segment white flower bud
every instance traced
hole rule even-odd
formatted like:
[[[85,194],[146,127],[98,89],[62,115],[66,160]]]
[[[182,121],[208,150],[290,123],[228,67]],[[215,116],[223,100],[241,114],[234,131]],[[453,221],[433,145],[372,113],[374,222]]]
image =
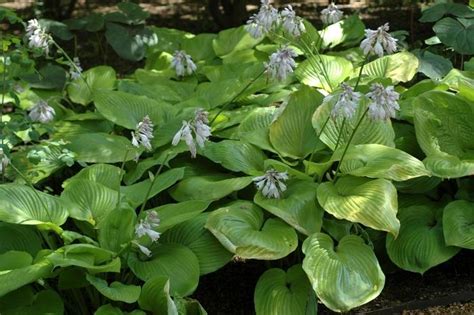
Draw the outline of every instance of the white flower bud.
[[[369,117],[373,120],[386,120],[390,118],[390,117],[395,118],[396,116],[396,111],[400,109],[398,102],[399,97],[399,93],[395,92],[393,86],[388,86],[386,89],[381,83],[375,83],[371,85],[370,91],[366,96],[370,98],[371,102],[369,105]]]
[[[50,106],[49,106],[47,102],[43,100],[40,100],[40,101],[36,103],[34,107],[30,110],[29,116],[32,121],[36,122],[47,123],[53,120],[55,115],[55,109]]]
[[[280,199],[281,195],[287,188],[284,183],[288,178],[287,172],[278,172],[273,169],[269,169],[266,173],[267,174],[253,178],[253,180],[258,190],[261,191],[262,195],[268,198],[273,198]]]

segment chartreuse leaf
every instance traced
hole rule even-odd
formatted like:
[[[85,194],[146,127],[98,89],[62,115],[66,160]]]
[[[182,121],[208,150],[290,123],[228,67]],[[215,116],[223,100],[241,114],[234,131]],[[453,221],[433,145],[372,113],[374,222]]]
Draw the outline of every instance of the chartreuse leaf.
[[[92,100],[92,96],[94,92],[101,90],[106,90],[110,91],[114,88],[116,80],[116,75],[115,71],[112,67],[104,66],[97,66],[99,67],[92,68],[82,73],[82,77],[75,80],[68,86],[67,90],[69,97],[73,102],[78,104],[85,105],[89,104]]]
[[[61,198],[77,205],[77,209],[71,212],[71,217],[82,221],[86,221],[94,225],[95,225],[101,222],[107,214],[116,208],[118,195],[117,191],[111,189],[103,185],[90,180],[80,179],[75,179],[69,181],[66,187],[61,194]]]
[[[171,196],[178,201],[197,200],[201,200],[204,198],[207,200],[216,200],[226,196],[235,191],[238,191],[248,186],[252,181],[252,177],[242,177],[230,178],[222,176],[197,176],[184,179],[173,189],[170,192]]]
[[[368,63],[364,67],[362,73],[363,76],[367,76],[373,78],[389,78],[396,82],[408,82],[414,77],[417,72],[419,64],[418,58],[411,53],[406,51],[385,56]],[[352,77],[357,77],[360,71],[360,67],[354,70]]]
[[[303,158],[313,152],[317,148],[319,140],[311,124],[311,117],[316,109],[323,100],[323,96],[318,92],[308,87],[303,87],[292,95],[285,109],[278,119],[270,125],[270,131],[269,135],[272,146],[284,157],[299,158]]]
[[[399,217],[401,225],[399,234],[396,239],[391,235],[387,235],[386,244],[387,252],[391,260],[399,267],[405,270],[422,274],[429,269],[446,261],[453,257],[460,249],[456,247],[447,246],[443,234],[442,217],[442,208],[435,204],[430,203],[426,202],[417,204],[399,209]]]
[[[307,315],[307,305],[309,301],[311,290],[311,286],[305,274],[300,265],[293,265],[286,273],[283,269],[273,268],[268,270],[260,276],[255,288],[254,298],[255,310],[257,315],[285,315],[289,314],[300,315]],[[312,312],[316,315],[316,308]]]
[[[458,200],[450,203],[444,208],[443,215],[443,227],[444,237],[448,246],[456,246],[470,249],[474,249],[474,203],[464,200]]]
[[[67,140],[71,142],[67,146],[67,148],[76,154],[76,160],[87,163],[114,163],[133,160],[140,150],[132,146],[130,141],[125,137],[103,133],[85,133],[83,134],[77,135]]]
[[[278,199],[266,198],[259,191],[254,198],[254,202],[261,207],[276,216],[280,218],[300,232],[306,235],[309,235],[320,231],[322,223],[322,219],[324,211],[319,205],[316,199],[316,193],[318,185],[312,182],[297,180],[292,180],[287,183],[287,191],[284,192],[282,198]]]
[[[363,22],[362,22],[357,14],[354,14],[336,23],[330,25],[320,32],[322,40],[322,44],[326,47],[334,47],[340,44],[344,46],[350,46],[353,42],[357,43],[364,37],[364,33],[365,27]]]
[[[175,304],[170,295],[170,282],[167,276],[155,276],[146,281],[142,288],[141,294],[138,300],[138,303],[141,309],[148,311],[150,311],[155,315],[167,314],[170,315],[179,315]]]
[[[51,272],[53,268],[53,264],[47,260],[42,260],[34,264],[21,268],[8,271],[4,271],[0,272],[0,297],[25,285],[33,282],[41,278],[48,276]]]
[[[269,127],[273,121],[278,110],[276,107],[258,107],[248,114],[242,121],[238,127],[238,132],[240,139],[252,144],[266,151],[275,152],[275,150],[272,146],[269,139]]]
[[[427,168],[435,175],[442,178],[454,178],[466,176],[474,174],[474,126],[472,122],[474,119],[474,103],[466,101],[459,97],[447,92],[435,91],[431,91],[421,95],[414,100],[414,118],[416,134],[418,142],[421,148],[427,156],[424,162]]]
[[[244,26],[239,26],[241,27],[227,29],[219,32],[217,38],[214,39],[212,45],[215,52],[217,56],[223,56],[235,51],[248,49],[253,47],[263,39],[254,39],[244,28]]]
[[[176,243],[184,245],[191,249],[198,259],[200,268],[200,275],[204,275],[215,271],[221,268],[231,260],[233,255],[223,247],[215,237],[204,227],[208,217],[208,213],[202,213],[196,217],[180,224],[168,231],[161,237],[160,241],[164,243]],[[161,222],[165,221],[160,215]]]
[[[84,168],[78,173],[72,177],[68,179],[63,182],[62,187],[66,189],[70,182],[77,179],[93,181],[94,182],[102,185],[114,190],[118,190],[120,179],[120,168],[113,165],[107,164],[94,164]]]
[[[142,96],[139,96],[119,91],[106,91],[94,93],[94,104],[98,111],[107,119],[120,126],[130,129],[135,129],[138,123],[147,115],[149,116],[153,124],[157,125],[163,122],[167,115],[172,113],[173,109],[169,104]]]
[[[148,199],[154,196],[173,185],[178,181],[183,178],[184,174],[184,168],[174,168],[163,173],[157,176],[148,196]],[[152,183],[152,179],[148,179],[141,182],[128,186],[122,187],[121,189],[124,194],[131,204],[135,207],[141,204],[145,201],[146,195]]]
[[[363,176],[373,178],[382,178],[397,181],[402,181],[423,176],[430,176],[431,172],[427,171],[423,163],[419,160],[407,153],[398,149],[377,144],[360,144],[362,145],[350,146],[347,151],[340,169],[343,173],[358,176]],[[335,158],[339,160],[342,153],[342,148],[335,153]]]
[[[390,181],[383,179],[370,180],[370,179],[347,176],[339,179],[335,184],[332,182],[327,182],[320,184],[317,190],[317,198],[322,207],[329,213],[339,219],[342,219],[363,224],[374,229],[389,232],[396,236],[400,228],[400,223],[396,217],[397,211],[397,194],[396,189]]]
[[[303,83],[309,86],[320,88],[331,91],[335,88],[348,77],[350,76],[353,71],[353,67],[351,62],[345,58],[336,56],[322,55],[319,55],[310,57],[299,65],[298,66],[295,72],[298,79]]]
[[[372,248],[365,244],[361,237],[349,235],[341,239],[336,247],[333,241],[328,235],[321,233],[315,233],[304,241],[302,249],[305,256],[303,260],[303,268],[307,275],[318,298],[330,309],[336,312],[346,312],[353,308],[360,306],[376,298],[384,288],[385,278]]]
[[[201,154],[216,163],[220,164],[227,169],[236,172],[242,172],[251,175],[258,173],[258,171],[263,171],[263,164],[267,157],[265,155],[261,150],[251,144],[240,141],[230,140],[224,140],[220,142],[208,142],[201,152]]]
[[[136,276],[143,281],[147,281],[157,276],[165,276],[169,278],[170,282],[170,291],[172,296],[186,296],[192,294],[197,287],[199,279],[199,261],[195,254],[188,248],[180,244],[172,243],[174,244],[163,244],[152,250],[153,254],[151,259],[147,261],[142,261],[135,255],[130,255],[128,262],[131,269]]]
[[[31,187],[15,184],[5,184],[0,186],[0,220],[5,222],[18,224],[33,225],[45,224],[54,229],[58,229],[66,220],[68,216],[68,211],[69,205],[62,200],[54,196],[38,191],[34,191]]]
[[[108,213],[99,224],[98,239],[101,247],[113,251],[117,253],[133,239],[136,219],[136,214],[133,208],[129,207],[119,207]]]
[[[0,243],[0,254],[13,250],[27,252],[33,256],[35,256],[42,247],[42,241],[40,236],[35,231],[33,227],[22,225],[13,224],[2,222],[0,222],[0,239],[2,240]]]
[[[225,248],[239,257],[245,259],[251,259],[274,260],[285,257],[296,249],[298,243],[296,231],[281,220],[270,218],[264,222],[263,211],[251,202],[245,201],[237,201],[210,213],[205,227],[218,239]]]
[[[94,287],[103,295],[109,299],[115,301],[119,301],[127,303],[133,303],[137,301],[140,295],[141,291],[140,286],[130,285],[126,285],[119,282],[113,282],[109,285],[106,281],[100,278],[87,274],[86,277],[87,281]]]
[[[356,114],[352,120],[346,122],[340,137],[339,136],[342,125],[343,118],[338,118],[335,120],[328,118],[333,107],[338,98],[335,94],[329,101],[324,103],[316,109],[312,118],[312,123],[315,130],[320,137],[321,141],[334,151],[339,137],[339,147],[343,147],[347,144],[354,127],[357,122],[361,118],[367,107],[367,102],[363,98],[360,102]],[[384,121],[373,121],[365,117],[356,132],[351,142],[352,145],[373,143],[393,147],[395,147],[394,138],[395,140],[395,133],[391,124],[390,120]],[[326,123],[326,125],[323,131],[323,127]]]

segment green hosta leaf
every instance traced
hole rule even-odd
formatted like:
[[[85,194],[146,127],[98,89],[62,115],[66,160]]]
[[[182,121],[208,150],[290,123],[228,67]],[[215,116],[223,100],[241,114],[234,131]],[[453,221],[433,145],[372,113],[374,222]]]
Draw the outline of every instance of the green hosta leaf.
[[[131,269],[136,276],[143,281],[147,281],[157,276],[164,276],[169,277],[170,283],[170,291],[172,296],[186,296],[192,294],[198,285],[199,277],[199,264],[198,259],[192,251],[183,245],[177,244],[163,244],[152,251],[153,255],[151,259],[147,261],[140,261],[135,255],[131,255],[128,262]]]
[[[178,201],[197,200],[201,200],[204,198],[207,200],[216,200],[226,196],[235,191],[238,191],[248,186],[252,181],[252,177],[245,177],[229,178],[221,176],[198,176],[184,179],[173,189],[172,189],[170,193],[173,198]]]
[[[63,188],[67,189],[68,185],[76,179],[93,181],[94,182],[102,185],[114,190],[118,190],[120,179],[120,168],[109,164],[95,164],[84,168],[78,173],[72,177],[66,180],[62,184]]]
[[[274,260],[282,258],[286,256],[295,250],[298,243],[296,232],[290,227],[283,222],[277,219],[269,219],[264,222],[263,211],[252,203],[245,201],[239,201],[214,211],[210,214],[205,227],[220,241],[222,245],[237,256],[244,259],[251,259]]]
[[[396,82],[408,82],[416,75],[419,65],[419,60],[412,53],[406,52],[406,51],[382,57],[366,64],[361,74],[373,78],[389,78]],[[353,73],[353,77],[357,77],[360,71],[360,68],[356,68]]]
[[[153,197],[162,191],[168,188],[173,185],[178,181],[183,178],[184,174],[184,168],[174,168],[163,173],[157,176],[154,183],[149,195],[148,198],[149,199]],[[141,204],[145,201],[146,195],[152,183],[152,180],[148,179],[141,182],[128,186],[122,187],[122,191],[131,204],[135,207]]]
[[[135,95],[119,91],[104,91],[94,93],[94,104],[98,111],[107,119],[122,127],[134,130],[139,122],[147,115],[149,116],[154,125],[158,125],[168,118],[174,110],[169,104],[142,96]]]
[[[444,237],[448,246],[456,246],[470,249],[474,249],[474,203],[463,200],[459,200],[449,203],[445,208],[443,214],[443,225]]]
[[[116,208],[118,195],[117,191],[111,189],[103,185],[89,180],[79,179],[75,179],[68,182],[68,184],[61,194],[61,198],[79,206],[70,214],[71,217],[82,221],[86,221],[94,225],[101,222],[107,214]]]
[[[19,303],[17,302],[13,308],[7,309],[2,309],[2,314],[9,315],[18,314],[25,315],[48,314],[55,314],[60,315],[64,314],[64,303],[58,293],[52,290],[44,290],[31,297],[31,300],[27,300],[23,297]]]
[[[352,62],[342,57],[325,55],[317,55],[309,58],[297,66],[295,73],[298,79],[303,83],[309,86],[320,88],[331,91],[352,74],[353,70]]]
[[[175,303],[177,307],[178,311],[178,314],[193,315],[206,315],[208,314],[199,302],[199,301],[189,298],[181,298],[177,297],[176,299],[175,297]]]
[[[423,176],[430,176],[431,172],[427,171],[423,163],[409,154],[397,149],[377,144],[363,144],[361,145],[351,146],[347,151],[340,169],[344,173],[356,176],[375,178],[382,178],[397,181],[402,181]],[[340,148],[335,155],[340,159],[342,152]]]
[[[103,295],[109,299],[115,301],[119,301],[127,303],[133,303],[137,301],[140,295],[141,291],[140,286],[130,285],[125,285],[119,282],[113,282],[109,285],[106,281],[100,278],[92,276],[88,274],[86,277],[87,281],[94,287]]]
[[[208,213],[203,213],[196,217],[174,227],[163,235],[160,241],[164,243],[176,243],[184,245],[191,249],[198,258],[200,267],[200,274],[203,275],[213,272],[219,269],[229,262],[232,258],[232,253],[226,250],[212,234],[207,230],[204,227],[208,217]]]
[[[390,121],[372,121],[366,116],[361,123],[354,137],[351,142],[352,145],[373,143],[371,144],[381,144],[387,146],[394,147],[395,133]],[[339,117],[336,121],[328,117],[338,97],[333,97],[330,102],[326,102],[319,106],[312,118],[312,123],[315,130],[320,137],[321,141],[333,150],[334,150],[338,141],[340,131],[343,119]],[[367,107],[366,101],[362,100],[352,121],[346,121],[339,143],[339,147],[344,147],[348,141],[355,125],[365,111]],[[321,132],[327,120],[327,123],[322,134]]]
[[[383,179],[370,180],[363,178],[349,177],[341,177],[335,184],[332,182],[326,182],[320,185],[317,190],[317,198],[322,207],[329,213],[339,219],[360,223],[377,230],[387,231],[396,236],[400,227],[400,223],[396,217],[397,211],[397,194],[396,189],[390,181]]]
[[[219,32],[217,38],[214,39],[212,44],[215,52],[217,56],[223,56],[235,51],[248,49],[253,47],[259,43],[263,39],[254,39],[244,28],[244,26],[239,26],[241,27],[228,29],[223,31]]]
[[[436,91],[432,91],[423,94],[415,100],[415,125],[416,135],[420,146],[427,156],[424,162],[427,168],[435,175],[442,178],[452,178],[465,176],[474,174],[474,143],[472,140],[474,136],[474,125],[471,123],[474,118],[474,104],[466,101],[447,92]]]
[[[34,191],[31,187],[14,184],[5,184],[0,186],[0,220],[6,222],[10,223],[30,225],[51,224],[53,228],[60,226],[65,222],[68,216],[68,211],[69,205],[57,197],[38,191]]]
[[[120,308],[112,306],[111,304],[107,304],[99,307],[94,313],[94,315],[122,315],[124,314]]]
[[[155,315],[167,314],[170,315],[179,315],[175,304],[170,295],[170,283],[168,277],[164,276],[157,276],[151,278],[145,282],[144,286],[142,287],[142,291],[138,301],[140,308],[147,311],[151,311]]]
[[[49,261],[53,263],[55,267],[62,267],[75,266],[85,268],[91,273],[114,272],[120,272],[120,267],[121,265],[120,258],[114,258],[116,253],[88,244],[71,244],[58,249],[46,257]]]
[[[21,225],[5,223],[6,222],[0,222],[0,239],[2,240],[0,243],[0,254],[13,250],[27,252],[33,256],[35,256],[42,247],[42,242],[41,238],[38,234],[33,227]]]
[[[160,219],[160,224],[156,231],[162,233],[176,225],[192,219],[198,216],[199,214],[207,209],[211,201],[191,200],[174,204],[170,203],[156,208],[151,209],[148,211],[156,211]]]
[[[269,137],[269,127],[273,120],[278,110],[276,107],[265,107],[261,108],[257,108],[247,115],[242,121],[238,127],[238,131],[239,137],[243,140],[256,146],[266,151],[275,152],[275,151],[270,142]]]
[[[336,312],[346,312],[353,308],[360,306],[376,298],[380,293],[384,287],[385,279],[376,257],[372,249],[358,236],[350,235],[343,238],[335,248],[333,241],[328,235],[321,233],[315,233],[304,241],[302,250],[305,255],[303,262],[303,268],[308,276],[310,281],[317,296],[327,307]]]
[[[116,208],[111,211],[103,218],[98,227],[98,240],[101,247],[118,253],[128,242],[132,241],[134,235],[136,216],[134,209],[128,207],[126,208]]]
[[[270,141],[273,146],[282,156],[294,158],[303,158],[315,151],[318,145],[318,141],[317,136],[311,124],[311,117],[316,109],[323,100],[323,96],[318,92],[308,87],[302,87],[299,91],[292,94],[287,106],[279,118],[275,122],[271,124],[269,133]]]
[[[399,209],[399,217],[401,225],[399,234],[396,239],[391,235],[387,235],[386,244],[387,252],[391,260],[399,267],[405,270],[422,274],[429,269],[446,261],[453,257],[460,249],[456,247],[447,246],[444,239],[441,214],[442,209],[435,205],[427,202]]]
[[[50,274],[53,268],[52,264],[48,260],[43,260],[33,265],[0,273],[0,297],[25,285],[47,276]]]
[[[134,61],[142,60],[145,56],[148,45],[157,42],[157,36],[149,29],[142,26],[126,27],[116,23],[112,23],[108,22],[106,26],[105,38],[119,56],[127,60]],[[119,3],[131,5],[135,3]]]
[[[457,52],[461,54],[467,54],[469,55],[474,54],[474,24],[471,19],[467,19],[459,18],[457,19],[449,17],[446,17],[437,22],[433,27],[435,33],[442,43],[453,48]]]
[[[287,272],[281,269],[276,268],[270,269],[260,276],[255,288],[254,299],[255,309],[257,315],[285,315],[289,314],[298,315],[304,315],[311,314],[311,312],[307,313],[307,305],[309,301],[311,286],[307,278],[300,265],[296,265],[289,268]],[[316,308],[312,312],[316,315]]]
[[[314,183],[306,181],[293,180],[286,183],[288,188],[284,193],[281,199],[266,198],[259,191],[254,198],[254,202],[258,205],[274,215],[279,217],[298,231],[306,235],[309,235],[320,231],[322,223],[322,219],[324,211],[320,207],[316,199],[316,192],[318,185]]]
[[[112,163],[123,162],[125,160],[129,161],[134,159],[139,152],[139,150],[132,146],[130,141],[126,138],[121,136],[105,134],[106,133],[88,133],[84,134],[78,135],[71,139],[67,139],[71,142],[67,146],[68,149],[77,154],[76,160],[88,163]]]
[[[109,91],[113,89],[116,81],[116,75],[115,71],[112,67],[104,66],[99,66],[83,72],[82,77],[85,78],[85,81],[81,78],[76,79],[68,86],[67,91],[70,98],[73,102],[78,104],[85,105],[89,104],[92,100],[92,94],[97,91],[102,90],[109,90]]]
[[[354,14],[345,19],[338,22],[330,25],[320,32],[323,42],[323,46],[328,47],[334,47],[340,44],[344,46],[350,46],[354,43],[358,43],[364,36],[364,32],[365,28],[364,23],[362,22],[357,14]]]
[[[220,164],[227,169],[236,172],[242,172],[251,175],[255,175],[259,171],[263,171],[263,163],[266,158],[265,154],[261,150],[254,146],[245,142],[230,140],[226,140],[219,142],[211,142],[207,143],[201,154],[216,163]]]
[[[32,256],[28,252],[14,251],[9,251],[0,255],[0,271],[10,270],[17,269],[29,266],[32,264],[33,260]]]

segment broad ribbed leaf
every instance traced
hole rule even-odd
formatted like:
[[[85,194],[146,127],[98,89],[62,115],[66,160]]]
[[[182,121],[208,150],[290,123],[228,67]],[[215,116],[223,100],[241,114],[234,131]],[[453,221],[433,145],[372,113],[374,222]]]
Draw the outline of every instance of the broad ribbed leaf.
[[[226,250],[212,234],[206,229],[204,227],[208,217],[208,213],[204,213],[192,219],[178,225],[169,230],[161,237],[160,241],[164,243],[176,243],[184,245],[191,249],[198,258],[200,267],[200,274],[203,275],[213,272],[219,269],[229,262],[232,258],[232,253]],[[160,215],[161,220],[163,220]]]
[[[134,255],[130,255],[128,263],[131,269],[136,276],[143,281],[147,281],[157,276],[165,276],[170,278],[170,291],[172,296],[186,296],[192,294],[198,285],[200,271],[198,259],[194,253],[188,248],[183,245],[177,244],[163,244],[153,250],[153,255],[151,259],[147,261],[141,261]]]
[[[205,227],[220,241],[223,246],[238,257],[245,259],[251,259],[274,260],[282,258],[286,256],[295,250],[298,244],[296,232],[289,226],[281,220],[270,218],[264,222],[263,211],[258,207],[252,203],[247,201],[238,201],[210,213]]]
[[[66,189],[69,183],[77,179],[93,181],[94,182],[102,185],[114,190],[118,190],[120,179],[120,168],[109,164],[95,164],[86,167],[82,169],[79,173],[68,179],[63,182],[62,187]]]
[[[105,134],[106,133],[89,133],[78,135],[71,139],[69,139],[70,143],[66,146],[77,155],[76,158],[79,161],[89,163],[115,163],[120,162],[133,160],[140,151],[131,145],[131,142],[126,138],[121,136]]]
[[[27,252],[33,256],[35,256],[42,247],[42,239],[38,234],[33,227],[2,222],[0,222],[0,240],[2,240],[0,243],[0,254],[13,250]]]
[[[163,173],[159,175],[155,178],[155,181],[148,197],[148,199],[153,197],[162,191],[168,188],[173,185],[178,181],[183,178],[184,174],[184,168],[174,168]],[[121,188],[123,193],[133,206],[137,206],[141,204],[145,201],[146,195],[152,183],[152,180],[148,179],[141,182],[128,186]]]
[[[458,200],[450,203],[444,208],[443,217],[443,225],[444,237],[448,246],[456,246],[469,249],[474,249],[474,203],[464,200]]]
[[[329,213],[339,219],[342,219],[363,224],[374,229],[389,232],[396,236],[400,227],[400,223],[397,218],[397,194],[396,189],[390,181],[383,179],[378,179],[372,180],[347,176],[339,179],[335,184],[331,182],[326,182],[320,185],[317,190],[317,198],[322,207]]]
[[[71,217],[82,221],[86,221],[94,225],[100,223],[108,213],[116,208],[118,195],[117,191],[111,189],[103,185],[90,180],[80,179],[75,179],[68,182],[68,184],[62,193],[61,198],[77,205],[77,209],[70,213]]]
[[[64,303],[60,295],[56,292],[50,289],[48,290],[42,290],[30,298],[27,296],[23,296],[19,297],[19,301],[11,301],[12,297],[9,294],[3,297],[10,302],[11,308],[2,308],[2,304],[0,307],[2,310],[2,314],[9,315],[19,314],[24,315],[51,314],[60,315],[64,314]],[[24,294],[29,291],[18,290],[10,294]],[[24,289],[29,287],[23,287]]]
[[[148,210],[151,211],[156,211],[160,219],[160,224],[156,231],[162,233],[176,225],[192,219],[198,216],[202,212],[206,210],[210,203],[210,201],[192,200],[173,204],[171,203]]]
[[[285,315],[289,314],[296,315],[303,315],[316,314],[317,309],[313,309],[307,312],[307,307],[311,292],[311,286],[307,278],[300,265],[296,265],[289,268],[287,272],[281,269],[276,268],[270,269],[260,276],[255,288],[254,298],[255,310],[257,315]]]
[[[385,56],[368,63],[363,67],[362,75],[368,76],[374,78],[389,78],[396,82],[408,82],[414,77],[417,72],[419,64],[419,60],[411,53],[407,51]],[[361,68],[356,68],[353,73],[353,77],[358,77]]]
[[[147,311],[151,311],[155,315],[167,314],[168,315],[178,315],[178,312],[176,306],[171,298],[170,293],[170,283],[168,277],[164,276],[156,276],[146,281],[142,288],[142,291],[138,301],[140,308]]]
[[[92,68],[82,73],[82,77],[75,80],[70,84],[69,84],[67,89],[69,97],[73,102],[78,104],[85,105],[89,104],[92,100],[92,94],[98,91],[103,90],[107,90],[109,91],[113,89],[116,81],[116,75],[115,71],[112,67],[104,66],[97,66],[99,67]]]
[[[288,188],[280,199],[266,198],[259,191],[254,198],[254,202],[258,205],[274,215],[279,217],[298,231],[306,235],[309,235],[320,231],[322,223],[322,219],[324,211],[319,205],[316,199],[316,193],[318,185],[314,183],[306,181],[293,180],[286,183]]]
[[[397,181],[402,181],[423,176],[429,176],[431,173],[427,171],[423,163],[419,160],[407,153],[398,149],[376,144],[363,144],[349,147],[344,158],[341,168],[342,173],[344,173],[356,176],[375,178],[382,178]],[[335,158],[340,159],[342,148],[335,153]]]
[[[303,262],[303,268],[308,276],[310,281],[317,296],[327,307],[336,312],[346,312],[353,308],[360,306],[376,298],[383,289],[385,281],[385,277],[380,267],[372,248],[365,244],[360,237],[353,235],[346,236],[335,247],[332,239],[328,235],[321,233],[315,233],[304,241],[302,250],[305,255]]]
[[[270,141],[273,146],[282,156],[294,158],[302,158],[312,153],[317,147],[319,142],[311,123],[311,117],[316,109],[323,100],[323,96],[318,92],[308,87],[303,87],[292,95],[285,109],[278,119],[271,124],[269,133]]]
[[[198,176],[187,178],[180,182],[170,193],[173,198],[178,201],[197,200],[201,200],[204,198],[207,200],[216,200],[226,196],[235,191],[238,191],[248,186],[252,181],[252,177],[243,177],[229,178],[221,176]]]
[[[457,52],[461,54],[465,54],[470,55],[474,54],[474,41],[473,37],[474,33],[474,24],[471,19],[457,19],[450,17],[445,17],[437,22],[433,27],[435,33],[442,43],[453,48]]]
[[[0,273],[0,297],[25,285],[33,282],[39,279],[47,276],[51,273],[53,266],[48,260],[43,260],[33,265]]]
[[[69,205],[57,197],[38,191],[34,191],[31,187],[14,184],[5,184],[0,186],[0,220],[6,222],[10,223],[30,225],[47,224],[52,224],[52,226],[60,226],[67,220]]]
[[[263,171],[263,164],[265,159],[267,158],[261,150],[250,144],[244,142],[232,140],[226,140],[219,142],[208,142],[201,152],[201,154],[216,163],[220,164],[225,168],[235,172],[242,172],[251,175],[255,175],[259,171]]]
[[[421,95],[415,99],[414,107],[415,113],[415,127],[417,139],[422,149],[428,157],[424,161],[427,168],[435,175],[442,178],[453,178],[474,175],[474,125],[472,122],[474,119],[474,103],[465,101],[459,97],[447,92],[435,91],[431,91]]]
[[[241,123],[238,128],[238,133],[240,138],[245,141],[254,145],[266,151],[275,152],[275,151],[270,142],[269,137],[269,127],[275,118],[278,111],[277,107],[263,107],[254,109]]]
[[[94,93],[94,102],[97,109],[104,117],[118,125],[132,130],[136,128],[138,123],[147,115],[149,116],[153,124],[157,125],[163,122],[166,117],[171,114],[174,110],[169,104],[151,99],[143,96],[139,96],[119,91],[100,92]]]
[[[92,276],[88,274],[86,277],[87,281],[94,287],[103,295],[109,299],[115,301],[119,301],[127,303],[133,303],[137,301],[140,295],[141,291],[140,286],[130,285],[126,285],[119,282],[113,282],[109,285],[106,281],[100,278]]]
[[[386,121],[372,121],[366,116],[361,123],[354,137],[351,142],[351,145],[364,144],[380,144],[391,147],[395,146],[394,140],[395,138],[395,133],[391,124],[390,120]],[[333,150],[335,149],[338,140],[343,119],[341,118],[334,120],[328,117],[337,99],[336,95],[328,102],[326,102],[319,106],[312,117],[312,123],[315,130],[320,137],[321,141]],[[365,111],[367,105],[365,101],[361,100],[356,113],[353,119],[345,123],[339,143],[339,147],[344,147],[348,141],[355,125]],[[323,131],[322,129],[327,120],[327,123]]]
[[[336,23],[332,24],[328,26],[324,29],[319,32],[322,38],[322,45],[326,47],[334,47],[341,44],[346,47],[350,46],[354,43],[359,43],[364,36],[364,32],[365,28],[364,23],[360,19],[358,14],[354,14]]]
[[[33,261],[33,257],[29,253],[20,251],[15,251],[13,250],[0,254],[0,272],[7,270],[11,270],[26,267],[31,265]]]
[[[342,82],[351,75],[353,71],[353,67],[351,62],[345,58],[336,56],[322,55],[317,55],[309,58],[297,66],[295,73],[298,79],[303,83],[309,86],[320,88],[330,91],[334,89]]]
[[[214,39],[212,45],[215,52],[217,56],[223,56],[235,51],[248,49],[253,47],[263,39],[255,39],[245,30],[243,26],[239,26],[241,27],[227,29],[223,31],[219,32],[217,38]]]
[[[456,247],[447,246],[443,234],[442,217],[442,209],[437,205],[425,202],[404,208],[399,208],[399,217],[401,225],[399,234],[396,239],[391,235],[387,235],[386,244],[387,252],[391,260],[399,267],[405,270],[422,274],[429,269],[446,261],[453,257],[460,249]]]
[[[136,214],[133,208],[129,207],[119,208],[115,208],[106,215],[100,222],[98,233],[98,240],[101,247],[113,251],[117,253],[133,239],[134,235],[136,218]]]

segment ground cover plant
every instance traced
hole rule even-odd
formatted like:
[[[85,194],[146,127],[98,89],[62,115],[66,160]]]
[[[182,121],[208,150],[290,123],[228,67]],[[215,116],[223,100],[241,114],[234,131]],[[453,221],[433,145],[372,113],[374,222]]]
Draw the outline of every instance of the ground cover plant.
[[[346,312],[376,298],[384,288],[386,268],[395,267],[421,274],[455,256],[462,249],[474,249],[474,126],[473,9],[467,5],[441,4],[425,10],[422,21],[432,23],[435,36],[413,51],[405,43],[406,32],[392,32],[388,23],[371,31],[356,15],[346,16],[334,4],[320,12],[324,27],[319,30],[296,14],[292,7],[276,8],[268,1],[262,0],[258,11],[244,25],[214,34],[196,34],[144,25],[148,14],[132,2],[119,6],[120,12],[62,23],[48,20],[21,20],[14,12],[1,9],[0,18],[21,31],[2,35],[1,79],[2,99],[0,166],[0,310],[2,314],[207,314],[204,308],[192,297],[201,276],[217,271],[225,265],[253,259],[268,261],[268,270],[261,275],[254,290],[255,314],[317,314],[319,302],[334,312]],[[104,65],[82,70],[80,49],[69,55],[62,47],[80,31],[105,31],[108,42],[119,56],[133,60],[145,59],[145,65],[126,76],[118,76],[115,68]]]

